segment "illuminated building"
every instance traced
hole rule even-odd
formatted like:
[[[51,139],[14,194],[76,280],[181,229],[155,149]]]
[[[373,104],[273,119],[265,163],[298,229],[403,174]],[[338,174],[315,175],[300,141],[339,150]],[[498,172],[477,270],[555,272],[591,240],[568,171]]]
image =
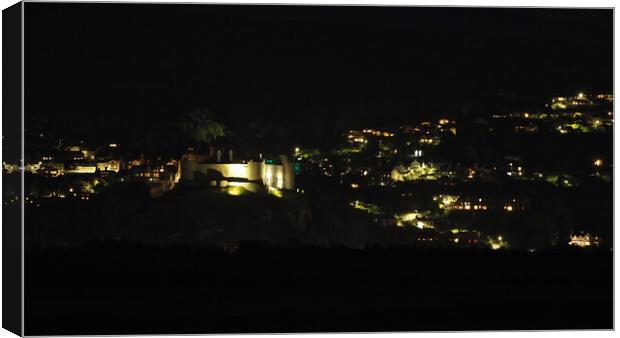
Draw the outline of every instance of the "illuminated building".
[[[477,245],[480,241],[480,233],[476,231],[472,231],[465,229],[452,229],[449,236],[450,240],[456,244],[463,245]]]
[[[476,173],[476,172],[473,168],[469,168],[467,171],[467,178],[472,179],[473,179]]]
[[[103,162],[99,162],[96,164],[97,170],[102,171],[110,171],[119,172],[120,168],[120,162],[117,160],[111,160]]]
[[[575,235],[571,235],[570,238],[569,245],[574,246],[582,247],[599,246],[601,240],[599,237],[590,235],[589,233],[585,233],[587,234]]]
[[[552,99],[551,108],[552,109],[566,109],[567,107],[566,100],[567,102],[566,98],[562,97],[557,97]]]
[[[19,168],[19,166],[18,164],[14,164],[3,162],[3,169],[6,173],[10,173],[17,172]]]
[[[83,153],[80,151],[69,151],[65,153],[65,159],[70,162],[81,162],[85,160]]]
[[[501,235],[496,238],[489,238],[487,239],[487,243],[492,250],[498,250],[503,248],[507,248],[508,244]]]
[[[503,208],[505,212],[521,211],[525,210],[530,206],[530,202],[528,198],[513,198],[505,201]]]
[[[505,156],[503,160],[495,164],[497,169],[501,173],[505,173],[505,175],[514,178],[522,178],[526,176],[525,171],[525,164],[521,158],[517,156]]]
[[[232,162],[232,156],[229,156],[229,162],[225,163],[218,162],[214,163],[200,163],[187,158],[179,162],[180,181],[193,181],[198,175],[206,177],[215,182],[234,182],[238,185],[242,182],[246,182],[248,187],[254,184],[261,184],[267,188],[272,188],[288,190],[294,190],[295,186],[294,179],[294,164],[288,160],[286,156],[280,155],[277,162],[270,159],[263,159],[262,161]],[[208,175],[217,174],[216,178]]]
[[[98,167],[94,164],[70,164],[65,167],[64,172],[66,174],[92,174],[96,172]]]
[[[421,138],[420,141],[420,143],[425,144],[432,144],[433,140],[432,138]]]
[[[448,208],[457,210],[474,211],[483,211],[488,209],[488,205],[484,202],[482,198],[477,198],[479,199],[460,199],[458,202],[451,206],[445,206]]]
[[[62,164],[49,162],[42,165],[40,169],[39,168],[38,173],[51,177],[56,177],[60,176],[64,174],[64,165]]]
[[[365,129],[362,131],[364,134],[368,134],[370,135],[380,137],[393,137],[394,135],[395,134],[387,131],[384,131],[372,129]]]
[[[433,201],[437,201],[439,208],[450,208],[458,201],[459,197],[460,196],[454,195],[446,195],[443,194],[439,195],[433,196]]]
[[[554,110],[564,110],[578,108],[580,109],[594,107],[608,104],[613,102],[613,94],[604,94],[592,95],[585,93],[578,93],[577,95],[570,97],[556,97],[551,100],[550,108]]]
[[[28,172],[35,173],[41,169],[41,167],[42,163],[40,162],[38,163],[27,163],[24,167],[25,171]]]
[[[356,143],[365,143],[366,141],[364,134],[364,133],[357,131],[349,131],[346,136],[349,141],[349,142]]]
[[[426,219],[419,219],[413,224],[419,229],[434,229],[434,225],[432,220]]]
[[[614,98],[614,95],[612,94],[600,94],[596,95],[596,98],[600,100],[604,100],[609,102],[613,102]]]
[[[424,180],[436,180],[438,171],[437,165],[432,163],[419,162],[415,160],[408,165],[399,164],[392,169],[389,175],[392,181],[401,181]]]

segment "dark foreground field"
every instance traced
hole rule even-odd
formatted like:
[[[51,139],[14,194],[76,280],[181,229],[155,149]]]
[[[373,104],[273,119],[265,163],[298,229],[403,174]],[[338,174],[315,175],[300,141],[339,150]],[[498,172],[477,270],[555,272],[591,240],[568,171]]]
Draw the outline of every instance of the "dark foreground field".
[[[211,248],[162,248],[98,242],[76,249],[52,249],[29,253],[26,258],[25,334],[29,335],[62,334],[212,333],[233,332],[378,331],[420,330],[547,329],[612,329],[612,254],[608,251],[578,252],[574,251],[556,252],[427,251],[407,249],[369,249],[362,251],[346,249],[281,248],[243,243],[233,254]]]

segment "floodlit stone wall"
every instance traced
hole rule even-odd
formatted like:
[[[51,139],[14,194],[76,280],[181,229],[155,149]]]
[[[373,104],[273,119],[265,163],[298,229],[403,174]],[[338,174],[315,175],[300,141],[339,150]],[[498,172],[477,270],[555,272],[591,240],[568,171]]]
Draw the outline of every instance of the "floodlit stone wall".
[[[247,163],[203,163],[199,164],[194,161],[188,160],[184,160],[180,162],[181,181],[192,181],[198,171],[206,175],[211,170],[218,172],[225,178],[230,178],[245,179],[249,181],[257,181],[262,180],[263,185],[267,187],[290,190],[294,189],[294,171],[293,164],[284,156],[280,156],[281,164],[268,164],[264,162],[257,162],[251,161]]]

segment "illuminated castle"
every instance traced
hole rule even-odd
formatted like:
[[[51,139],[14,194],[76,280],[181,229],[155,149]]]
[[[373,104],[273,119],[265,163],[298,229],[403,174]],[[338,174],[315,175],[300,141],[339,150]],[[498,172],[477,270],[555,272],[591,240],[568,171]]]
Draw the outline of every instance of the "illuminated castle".
[[[242,187],[249,191],[256,192],[262,187],[268,190],[276,189],[289,190],[293,190],[295,186],[293,162],[292,164],[285,155],[281,155],[276,159],[264,159],[257,161],[233,161],[232,149],[229,151],[228,162],[223,162],[221,158],[221,153],[218,149],[216,162],[204,162],[204,156],[189,154],[185,156],[179,163],[179,174],[178,181],[186,182],[204,179],[208,180],[212,186],[229,187],[233,187],[237,186]]]
[[[569,245],[577,246],[582,247],[599,246],[601,239],[597,236],[593,236],[588,233],[584,235],[583,232],[581,235],[573,234],[570,236],[570,240]]]

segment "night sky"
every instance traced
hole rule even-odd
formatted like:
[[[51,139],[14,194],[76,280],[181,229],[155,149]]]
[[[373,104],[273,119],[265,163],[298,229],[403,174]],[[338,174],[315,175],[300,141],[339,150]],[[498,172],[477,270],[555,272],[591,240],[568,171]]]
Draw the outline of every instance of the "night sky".
[[[50,129],[84,135],[136,135],[149,126],[171,123],[182,112],[198,107],[209,107],[230,127],[256,120],[265,120],[286,126],[310,124],[334,129],[370,125],[397,125],[445,115],[459,117],[502,109],[540,106],[548,96],[567,95],[582,91],[612,91],[613,43],[613,10],[539,9],[479,9],[457,8],[259,6],[98,4],[60,4],[26,3],[26,116],[33,119],[44,118]]]

